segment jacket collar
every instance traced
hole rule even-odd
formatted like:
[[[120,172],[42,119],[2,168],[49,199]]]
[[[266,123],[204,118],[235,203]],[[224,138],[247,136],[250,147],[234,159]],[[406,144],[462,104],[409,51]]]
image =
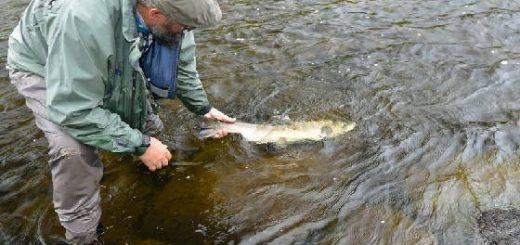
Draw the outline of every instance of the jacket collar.
[[[145,23],[142,17],[139,12],[135,7],[134,9],[134,17],[136,25],[136,28],[138,32],[138,34],[146,38],[151,34],[150,30],[146,24]]]

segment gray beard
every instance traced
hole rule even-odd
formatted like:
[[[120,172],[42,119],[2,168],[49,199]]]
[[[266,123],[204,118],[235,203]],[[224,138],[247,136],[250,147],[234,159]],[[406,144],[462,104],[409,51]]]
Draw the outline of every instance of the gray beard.
[[[152,33],[153,38],[157,40],[161,43],[167,45],[172,45],[178,42],[182,34],[182,32],[176,33],[172,33],[165,28],[161,26],[150,26],[149,28],[151,33]]]

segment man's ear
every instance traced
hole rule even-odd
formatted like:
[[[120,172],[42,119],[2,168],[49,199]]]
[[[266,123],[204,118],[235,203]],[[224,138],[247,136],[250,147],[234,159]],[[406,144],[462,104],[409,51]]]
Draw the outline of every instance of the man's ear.
[[[156,18],[160,16],[161,14],[160,10],[156,8],[150,8],[148,11],[148,13],[150,17],[155,19]]]
[[[162,23],[164,16],[159,9],[151,7],[145,10],[145,14],[143,14],[143,18],[146,24],[149,25],[156,25]]]

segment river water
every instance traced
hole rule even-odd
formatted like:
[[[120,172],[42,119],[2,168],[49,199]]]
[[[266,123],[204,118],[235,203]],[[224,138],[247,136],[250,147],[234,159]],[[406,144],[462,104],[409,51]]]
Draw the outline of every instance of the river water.
[[[176,101],[162,102],[161,115],[167,126],[163,139],[173,148],[176,160],[201,163],[195,166],[173,167],[151,174],[130,156],[102,153],[106,173],[102,182],[104,238],[107,244],[486,244],[494,242],[505,244],[520,242],[520,159],[518,155],[520,144],[520,29],[520,2],[507,0],[427,0],[372,0],[322,1],[296,0],[276,1],[224,0],[220,2],[224,15],[223,22],[216,28],[196,30],[199,71],[211,101],[218,108],[244,121],[255,123],[275,123],[281,119],[295,121],[318,120],[354,121],[358,126],[347,135],[315,144],[296,145],[281,148],[251,145],[233,136],[221,140],[199,141],[193,126],[197,119]],[[51,186],[45,138],[35,125],[31,113],[8,80],[6,69],[0,70],[0,244],[55,244],[63,234],[51,205]],[[5,64],[8,36],[28,1],[2,0],[0,11],[0,66]]]

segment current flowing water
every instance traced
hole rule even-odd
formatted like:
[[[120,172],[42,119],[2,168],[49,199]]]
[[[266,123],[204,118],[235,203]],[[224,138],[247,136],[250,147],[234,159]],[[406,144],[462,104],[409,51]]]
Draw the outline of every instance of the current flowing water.
[[[281,148],[248,144],[233,136],[220,140],[198,141],[194,127],[197,119],[176,101],[162,102],[161,115],[167,127],[162,139],[169,144],[177,160],[200,163],[193,166],[177,166],[151,174],[130,156],[102,152],[105,170],[102,186],[104,237],[106,244],[486,244],[494,242],[520,242],[519,228],[503,227],[490,237],[483,214],[496,212],[497,223],[518,224],[520,219],[500,213],[520,210],[520,122],[520,2],[508,0],[427,0],[346,0],[314,1],[306,0],[264,1],[222,0],[223,21],[218,27],[196,30],[199,71],[212,103],[226,113],[251,123],[277,123],[281,121],[331,120],[356,122],[357,128],[346,135],[315,144],[295,145]],[[9,81],[7,71],[2,67],[0,74],[0,244],[55,244],[63,233],[52,207],[50,172],[47,162],[47,142],[34,123],[32,115]],[[0,67],[5,65],[8,36],[28,1],[2,0],[0,11]]]

